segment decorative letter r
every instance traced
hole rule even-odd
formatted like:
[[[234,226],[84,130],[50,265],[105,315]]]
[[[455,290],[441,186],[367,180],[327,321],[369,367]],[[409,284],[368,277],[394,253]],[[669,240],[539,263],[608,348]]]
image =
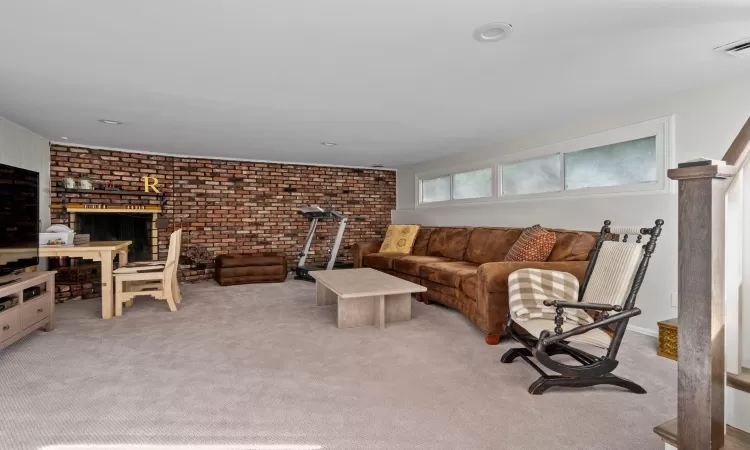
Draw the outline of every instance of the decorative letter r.
[[[145,192],[150,192],[149,189],[153,189],[153,192],[157,192],[157,193],[161,192],[157,189],[158,182],[159,183],[157,178],[155,177],[149,176],[145,176],[143,178],[144,180],[144,184]]]

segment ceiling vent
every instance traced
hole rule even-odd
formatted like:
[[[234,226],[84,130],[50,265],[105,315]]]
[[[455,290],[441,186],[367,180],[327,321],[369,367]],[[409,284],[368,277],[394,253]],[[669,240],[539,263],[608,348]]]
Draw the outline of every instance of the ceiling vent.
[[[732,56],[746,56],[750,55],[750,38],[746,38],[741,40],[737,41],[715,48],[714,50],[728,54]]]

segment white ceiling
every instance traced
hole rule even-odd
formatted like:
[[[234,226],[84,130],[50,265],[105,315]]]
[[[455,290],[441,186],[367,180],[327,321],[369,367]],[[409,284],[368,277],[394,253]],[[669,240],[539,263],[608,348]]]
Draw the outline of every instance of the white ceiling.
[[[596,111],[750,73],[750,58],[733,58],[713,52],[712,48],[750,35],[750,0],[522,0],[0,0],[0,114],[56,142],[63,136],[80,144],[180,154],[366,166],[381,164],[392,167],[477,148],[530,133],[537,127],[557,126]],[[515,27],[512,38],[496,43],[478,43],[471,38],[475,27],[493,21],[507,21]],[[115,119],[125,123],[119,127],[101,124],[97,119]],[[321,140],[339,142],[335,147],[320,146]]]

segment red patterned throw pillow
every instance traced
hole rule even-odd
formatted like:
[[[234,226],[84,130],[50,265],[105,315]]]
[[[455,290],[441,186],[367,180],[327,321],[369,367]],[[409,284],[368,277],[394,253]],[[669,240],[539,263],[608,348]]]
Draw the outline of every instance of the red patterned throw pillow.
[[[526,228],[507,254],[504,261],[538,261],[542,262],[547,260],[556,242],[556,237],[555,233],[545,231],[539,224]]]

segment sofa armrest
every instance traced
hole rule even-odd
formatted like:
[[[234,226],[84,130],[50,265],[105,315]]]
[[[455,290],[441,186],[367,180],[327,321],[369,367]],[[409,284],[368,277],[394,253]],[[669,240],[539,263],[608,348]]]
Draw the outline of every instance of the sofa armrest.
[[[353,257],[353,263],[355,268],[359,268],[363,267],[363,260],[364,256],[370,254],[378,252],[382,244],[383,240],[372,240],[374,241],[358,242],[353,244],[351,248],[351,252]]]
[[[566,272],[571,273],[582,283],[589,261],[566,261],[564,262],[492,262],[481,265],[478,270],[477,283],[477,309],[482,320],[480,327],[488,334],[504,334],[509,310],[508,295],[508,278],[510,274],[520,269],[533,268]]]

